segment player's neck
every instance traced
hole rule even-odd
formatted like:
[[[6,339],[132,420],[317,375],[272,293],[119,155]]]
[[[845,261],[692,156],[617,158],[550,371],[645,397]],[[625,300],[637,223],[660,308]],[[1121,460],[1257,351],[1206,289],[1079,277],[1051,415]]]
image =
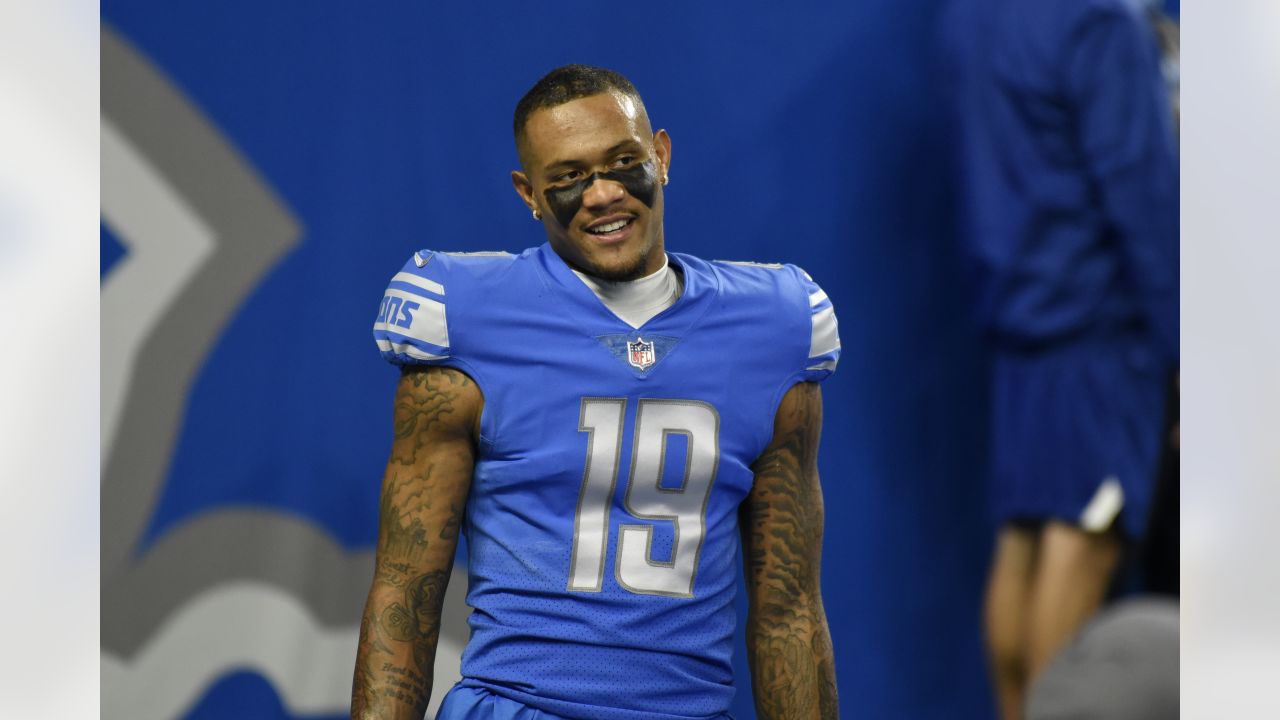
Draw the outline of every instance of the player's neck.
[[[638,328],[650,319],[675,303],[682,291],[682,277],[670,265],[664,253],[662,267],[652,274],[630,281],[613,282],[594,277],[574,269],[574,273],[583,281],[610,311],[634,328]]]

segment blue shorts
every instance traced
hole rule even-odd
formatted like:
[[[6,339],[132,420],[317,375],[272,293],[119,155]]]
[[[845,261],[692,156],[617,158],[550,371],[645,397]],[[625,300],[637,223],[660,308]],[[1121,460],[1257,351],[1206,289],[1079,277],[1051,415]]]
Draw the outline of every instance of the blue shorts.
[[[529,707],[515,701],[493,694],[482,688],[467,686],[457,684],[445,696],[437,713],[436,720],[566,720],[560,716]]]
[[[493,693],[484,688],[458,683],[445,696],[437,713],[436,720],[570,720],[564,717],[530,707],[518,702]],[[721,716],[722,720],[734,720],[728,714]]]
[[[1066,346],[1036,351],[1001,351],[996,353],[993,383],[993,474],[991,495],[995,520],[1001,522],[1061,520],[1094,532],[1115,525],[1131,538],[1140,538],[1144,533],[1155,481],[1164,421],[1166,369],[1152,350],[1137,337],[1123,336],[1077,342]]]

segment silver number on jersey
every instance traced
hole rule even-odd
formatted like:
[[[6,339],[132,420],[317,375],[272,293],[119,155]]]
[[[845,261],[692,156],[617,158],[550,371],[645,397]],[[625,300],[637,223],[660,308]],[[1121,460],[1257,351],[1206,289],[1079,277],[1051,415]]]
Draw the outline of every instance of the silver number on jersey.
[[[601,590],[608,535],[608,514],[618,474],[626,400],[617,398],[583,398],[581,403],[579,431],[589,433],[585,471],[575,516],[569,590],[593,592]]]
[[[639,403],[625,503],[628,513],[638,519],[672,522],[674,538],[670,561],[653,560],[653,524],[620,524],[614,575],[621,586],[633,593],[691,597],[706,526],[706,510],[719,461],[719,415],[711,405],[698,401],[642,399]],[[626,401],[619,398],[583,398],[578,431],[589,433],[586,463],[575,519],[569,590],[595,593],[602,588],[609,525],[608,517],[617,479]],[[683,476],[679,488],[664,488],[661,483],[670,436],[685,435],[687,446]]]

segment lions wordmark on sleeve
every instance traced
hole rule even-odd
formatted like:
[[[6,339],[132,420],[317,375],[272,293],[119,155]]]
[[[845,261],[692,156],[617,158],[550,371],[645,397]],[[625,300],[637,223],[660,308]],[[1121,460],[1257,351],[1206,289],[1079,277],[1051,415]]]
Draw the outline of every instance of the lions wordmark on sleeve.
[[[449,340],[445,302],[445,289],[442,284],[406,270],[398,273],[393,277],[383,297],[373,329],[375,340],[384,357],[399,364],[437,361],[449,356]]]

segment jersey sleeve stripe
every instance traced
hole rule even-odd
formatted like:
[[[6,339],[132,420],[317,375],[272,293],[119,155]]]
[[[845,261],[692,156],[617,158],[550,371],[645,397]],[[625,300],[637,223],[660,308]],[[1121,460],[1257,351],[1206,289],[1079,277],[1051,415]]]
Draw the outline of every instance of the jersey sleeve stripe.
[[[393,277],[391,281],[407,284],[417,288],[411,291],[424,290],[439,296],[445,296],[445,288],[440,284],[431,280],[411,273],[403,272],[399,272]]]
[[[406,342],[397,342],[385,337],[381,337],[376,340],[379,348],[382,352],[403,355],[419,360],[428,361],[442,360],[449,356],[444,355],[439,355],[426,352],[411,344]]]
[[[389,288],[386,293],[382,315],[374,326],[375,334],[380,332],[393,333],[444,348],[449,348],[449,338],[444,303],[394,288]]]
[[[806,367],[806,370],[811,371],[834,371],[838,363],[838,357],[837,357],[812,365]]]
[[[816,307],[828,299],[827,293],[820,289],[809,295],[809,299],[810,307],[812,308]]]
[[[809,351],[809,358],[815,358],[830,353],[840,348],[835,312],[833,307],[829,306],[811,315],[812,327],[811,343]]]

